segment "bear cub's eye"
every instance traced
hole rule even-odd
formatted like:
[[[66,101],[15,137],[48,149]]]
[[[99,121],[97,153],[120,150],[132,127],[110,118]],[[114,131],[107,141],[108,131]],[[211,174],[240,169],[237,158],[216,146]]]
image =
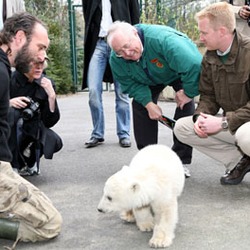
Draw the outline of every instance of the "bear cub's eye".
[[[110,201],[112,201],[112,197],[108,196],[106,198]]]

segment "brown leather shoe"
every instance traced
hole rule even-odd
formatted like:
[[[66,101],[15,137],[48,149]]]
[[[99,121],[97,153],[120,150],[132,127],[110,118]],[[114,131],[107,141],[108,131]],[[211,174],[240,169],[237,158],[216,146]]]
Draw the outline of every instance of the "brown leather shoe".
[[[243,179],[246,174],[246,173],[250,172],[250,157],[246,155],[245,154],[237,164],[233,170],[227,172],[226,174],[221,177],[220,181],[222,185],[236,185],[240,183]]]

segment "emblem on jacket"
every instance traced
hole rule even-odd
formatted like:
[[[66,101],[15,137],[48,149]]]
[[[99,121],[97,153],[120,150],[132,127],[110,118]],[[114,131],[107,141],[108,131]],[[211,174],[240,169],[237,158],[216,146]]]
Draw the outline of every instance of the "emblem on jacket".
[[[150,61],[150,62],[154,64],[157,64],[155,65],[159,68],[163,68],[165,66],[160,62],[159,61],[157,58],[155,58]]]

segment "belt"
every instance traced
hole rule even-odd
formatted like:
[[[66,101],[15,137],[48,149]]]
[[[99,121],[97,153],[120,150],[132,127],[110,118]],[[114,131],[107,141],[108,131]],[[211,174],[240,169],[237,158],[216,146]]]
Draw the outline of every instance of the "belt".
[[[106,40],[106,37],[99,37],[100,40]]]

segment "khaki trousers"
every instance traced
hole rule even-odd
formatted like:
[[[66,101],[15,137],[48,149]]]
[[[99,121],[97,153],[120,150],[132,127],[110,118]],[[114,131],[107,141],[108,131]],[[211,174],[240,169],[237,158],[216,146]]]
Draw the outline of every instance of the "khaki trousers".
[[[175,125],[174,132],[177,138],[184,143],[189,145],[201,152],[216,160],[220,162],[225,166],[227,170],[232,170],[241,158],[243,154],[250,156],[250,122],[248,122],[239,127],[235,135],[232,135],[228,130],[217,133],[218,134],[211,135],[206,138],[200,138],[194,131],[194,124],[191,116],[185,117],[178,120]]]
[[[53,205],[49,198],[35,186],[23,178],[15,172],[13,170],[10,164],[11,163],[0,161],[0,218],[8,219],[11,221],[16,221],[20,222],[16,241],[11,249],[14,249],[18,241],[30,242],[43,241],[48,240],[57,236],[58,236],[61,230],[62,220],[61,215]]]

